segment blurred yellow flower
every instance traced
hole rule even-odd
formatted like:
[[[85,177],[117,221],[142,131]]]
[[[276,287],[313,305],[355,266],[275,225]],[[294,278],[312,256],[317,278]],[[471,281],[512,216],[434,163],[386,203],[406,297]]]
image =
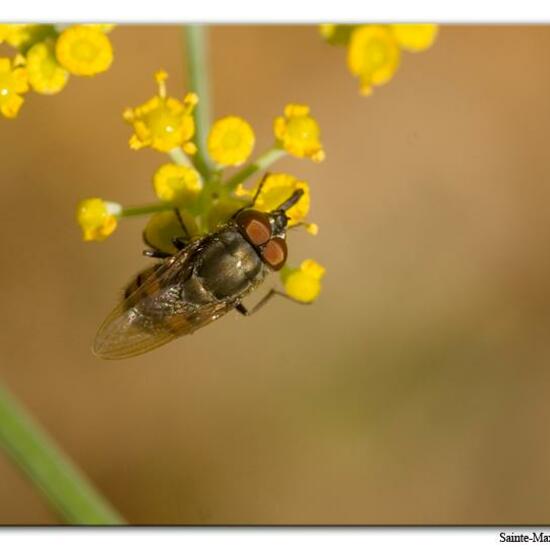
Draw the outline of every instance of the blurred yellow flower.
[[[325,268],[313,260],[309,259],[302,262],[299,268],[284,268],[281,275],[286,292],[290,297],[301,302],[308,303],[312,302],[319,296],[321,289],[321,280],[325,274]]]
[[[67,28],[61,32],[56,43],[56,57],[60,64],[72,74],[84,76],[91,76],[106,71],[110,66],[113,60],[113,52],[111,42],[98,27],[87,25],[75,25]]]
[[[263,184],[262,190],[255,203],[254,208],[266,212],[274,210],[290,197],[295,190],[299,189],[303,189],[304,193],[297,203],[289,209],[286,213],[289,218],[289,227],[304,222],[309,211],[310,205],[310,191],[307,182],[299,180],[290,174],[282,173],[274,173],[268,175]],[[236,189],[235,194],[239,197],[253,198],[258,188],[259,183],[253,188],[248,190],[241,186]]]
[[[220,165],[231,166],[238,166],[247,160],[253,149],[255,141],[255,136],[252,128],[248,122],[241,118],[236,116],[227,116],[215,122],[208,137],[207,145],[208,151],[212,159]]]
[[[360,78],[360,90],[362,94],[367,95],[372,94],[372,85],[381,85],[389,81],[395,73],[400,63],[400,50],[396,38],[389,27],[380,25],[367,25],[356,28],[352,34],[348,49],[348,66],[351,72]]]
[[[154,213],[150,218],[144,230],[144,239],[147,244],[159,250],[172,254],[176,254],[178,250],[173,244],[172,239],[175,237],[185,237],[183,230],[174,210],[169,211]],[[180,209],[179,212],[187,230],[191,236],[198,235],[198,230],[197,225],[193,216],[183,209]]]
[[[289,104],[285,107],[284,115],[276,118],[274,124],[274,132],[280,146],[292,155],[301,158],[306,157],[318,162],[323,160],[325,156],[320,140],[320,129],[316,120],[309,115],[310,109],[307,105]]]
[[[69,77],[69,72],[59,65],[56,58],[53,43],[50,41],[46,42],[40,42],[31,47],[28,52],[26,65],[29,83],[36,92],[43,94],[54,94],[60,92],[65,86]]]
[[[20,108],[24,101],[21,95],[28,91],[28,79],[26,69],[19,67],[15,67],[8,58],[0,58],[0,113],[7,118],[16,118]]]
[[[400,47],[411,52],[419,52],[428,49],[435,41],[438,31],[438,26],[434,24],[391,24],[391,29]]]
[[[115,231],[117,224],[117,220],[116,215],[120,213],[122,207],[118,204],[105,201],[99,198],[90,198],[81,201],[77,206],[77,221],[81,228],[83,233],[83,241],[102,241]]]
[[[148,146],[162,152],[168,152],[175,148],[180,147],[188,154],[194,154],[196,146],[190,141],[195,134],[195,125],[191,114],[198,101],[197,95],[193,93],[188,93],[182,102],[174,98],[166,97],[166,90],[165,81],[168,75],[163,71],[158,71],[155,76],[159,87],[158,94],[140,106],[133,109],[127,109],[123,115],[124,119],[133,126],[134,133],[130,139],[130,148],[137,149]]]
[[[155,192],[159,199],[170,202],[179,203],[187,202],[193,199],[198,195],[202,188],[202,184],[198,172],[191,167],[178,165],[172,163],[168,163],[161,166],[154,175],[153,182]]]

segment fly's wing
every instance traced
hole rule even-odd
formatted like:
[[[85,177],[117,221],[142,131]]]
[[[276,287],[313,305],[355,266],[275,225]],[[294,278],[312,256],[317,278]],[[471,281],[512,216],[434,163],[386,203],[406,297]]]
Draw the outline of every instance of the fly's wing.
[[[213,302],[205,304],[190,303],[180,298],[180,285],[192,268],[189,261],[190,256],[198,243],[193,243],[174,258],[161,265],[156,271],[151,270],[142,284],[121,302],[109,315],[98,330],[93,347],[93,353],[104,359],[122,359],[142,354],[165,344],[179,336],[189,334],[215,320],[233,308],[233,304],[225,302]]]

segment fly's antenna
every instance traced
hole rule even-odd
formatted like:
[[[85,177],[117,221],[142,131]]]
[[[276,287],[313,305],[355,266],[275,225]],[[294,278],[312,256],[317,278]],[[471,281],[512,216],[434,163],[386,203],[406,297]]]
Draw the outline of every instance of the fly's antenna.
[[[291,196],[276,209],[276,211],[280,211],[285,212],[297,203],[299,199],[304,195],[304,189],[296,189]]]

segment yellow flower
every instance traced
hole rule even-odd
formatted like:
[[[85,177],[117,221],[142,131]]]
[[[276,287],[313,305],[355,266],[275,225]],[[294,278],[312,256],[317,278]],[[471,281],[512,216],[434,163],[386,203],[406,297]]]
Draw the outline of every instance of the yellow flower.
[[[113,233],[117,226],[117,220],[116,216],[121,213],[121,207],[119,204],[105,201],[99,198],[91,198],[81,201],[77,206],[77,221],[83,232],[83,241],[99,241],[103,240]]]
[[[371,95],[373,85],[381,85],[389,81],[395,73],[399,65],[400,59],[400,50],[394,35],[389,27],[376,25],[368,25],[359,27],[353,31],[348,50],[348,66],[351,72],[360,78],[360,92],[365,95]]]
[[[159,198],[164,201],[180,203],[187,202],[195,198],[202,188],[202,184],[199,175],[196,170],[190,167],[168,163],[161,166],[156,172],[153,179],[154,190]]]
[[[296,189],[303,189],[304,193],[297,203],[288,210],[286,214],[290,218],[289,223],[289,227],[303,222],[309,212],[310,204],[310,195],[309,186],[306,181],[301,181],[291,175],[284,173],[273,173],[266,178],[261,192],[256,201],[254,208],[266,212],[274,210],[290,197]],[[258,184],[253,188],[248,190],[240,186],[236,189],[235,194],[239,197],[246,197],[252,199],[256,192]]]
[[[315,161],[322,161],[325,156],[320,140],[320,129],[316,120],[309,115],[310,110],[307,105],[289,104],[285,108],[284,115],[276,118],[274,124],[274,132],[280,146],[292,155],[300,158],[307,157]]]
[[[148,245],[171,254],[176,254],[177,250],[172,241],[173,238],[178,236],[185,237],[183,230],[180,223],[173,210],[153,214],[149,220],[144,230],[144,237]],[[183,209],[179,211],[186,228],[190,235],[194,236],[198,234],[198,229],[195,220],[187,211]]]
[[[321,280],[325,274],[325,268],[313,260],[309,259],[302,262],[299,268],[284,268],[281,274],[281,276],[287,294],[294,299],[306,303],[311,303],[317,298],[321,290]]]
[[[255,136],[252,127],[244,119],[234,116],[228,116],[215,122],[208,137],[207,145],[209,153],[212,159],[220,165],[233,166],[238,166],[247,160],[253,149],[255,141]]]
[[[24,100],[20,95],[28,91],[28,81],[26,69],[19,67],[12,66],[12,62],[7,58],[0,58],[0,113],[7,118],[15,118]]]
[[[83,76],[91,76],[106,71],[110,66],[113,60],[113,53],[112,46],[110,41],[101,30],[94,26],[84,25],[76,25],[67,28],[60,34],[56,44],[56,56],[60,64],[72,74]]]
[[[419,52],[428,49],[435,41],[438,31],[438,26],[434,24],[394,24],[390,26],[399,46],[404,49],[413,52]]]
[[[191,113],[198,100],[197,94],[191,93],[187,94],[182,102],[174,98],[166,97],[166,90],[165,81],[168,75],[163,71],[158,71],[155,76],[159,87],[159,93],[142,105],[132,109],[127,109],[123,115],[124,119],[133,126],[134,133],[130,139],[130,148],[137,149],[148,146],[162,152],[168,152],[177,147],[181,146],[186,153],[193,154],[196,150],[196,146],[190,141],[194,135],[195,127]]]
[[[55,56],[54,47],[52,42],[40,42],[31,47],[27,54],[27,70],[29,83],[36,92],[43,94],[53,94],[57,93],[63,89],[68,81],[69,73],[62,67],[58,63]]]

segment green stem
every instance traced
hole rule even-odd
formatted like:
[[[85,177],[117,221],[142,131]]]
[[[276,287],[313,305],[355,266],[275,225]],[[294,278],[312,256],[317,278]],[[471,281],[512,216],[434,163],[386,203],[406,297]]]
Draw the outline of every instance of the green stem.
[[[43,492],[52,505],[68,523],[84,525],[115,525],[124,523],[122,518],[96,491],[90,483],[71,461],[55,444],[22,407],[8,392],[0,386],[0,446]]]
[[[159,212],[171,210],[175,207],[170,203],[154,203],[154,204],[132,207],[127,207],[123,208],[118,217],[127,217],[144,215]]]
[[[191,166],[191,162],[189,158],[181,148],[182,147],[177,147],[169,151],[169,155],[173,163],[182,166]]]
[[[259,171],[264,170],[280,158],[286,154],[284,150],[274,146],[257,158],[254,163],[246,166],[236,173],[229,179],[225,182],[224,186],[229,191],[234,190],[238,184],[249,178],[250,176]]]
[[[193,111],[196,130],[196,142],[198,150],[193,157],[193,163],[204,179],[208,179],[213,169],[212,164],[206,153],[206,140],[210,125],[210,93],[207,56],[206,31],[204,25],[185,25],[184,34],[187,58],[188,84],[189,89],[198,95],[199,101]]]

